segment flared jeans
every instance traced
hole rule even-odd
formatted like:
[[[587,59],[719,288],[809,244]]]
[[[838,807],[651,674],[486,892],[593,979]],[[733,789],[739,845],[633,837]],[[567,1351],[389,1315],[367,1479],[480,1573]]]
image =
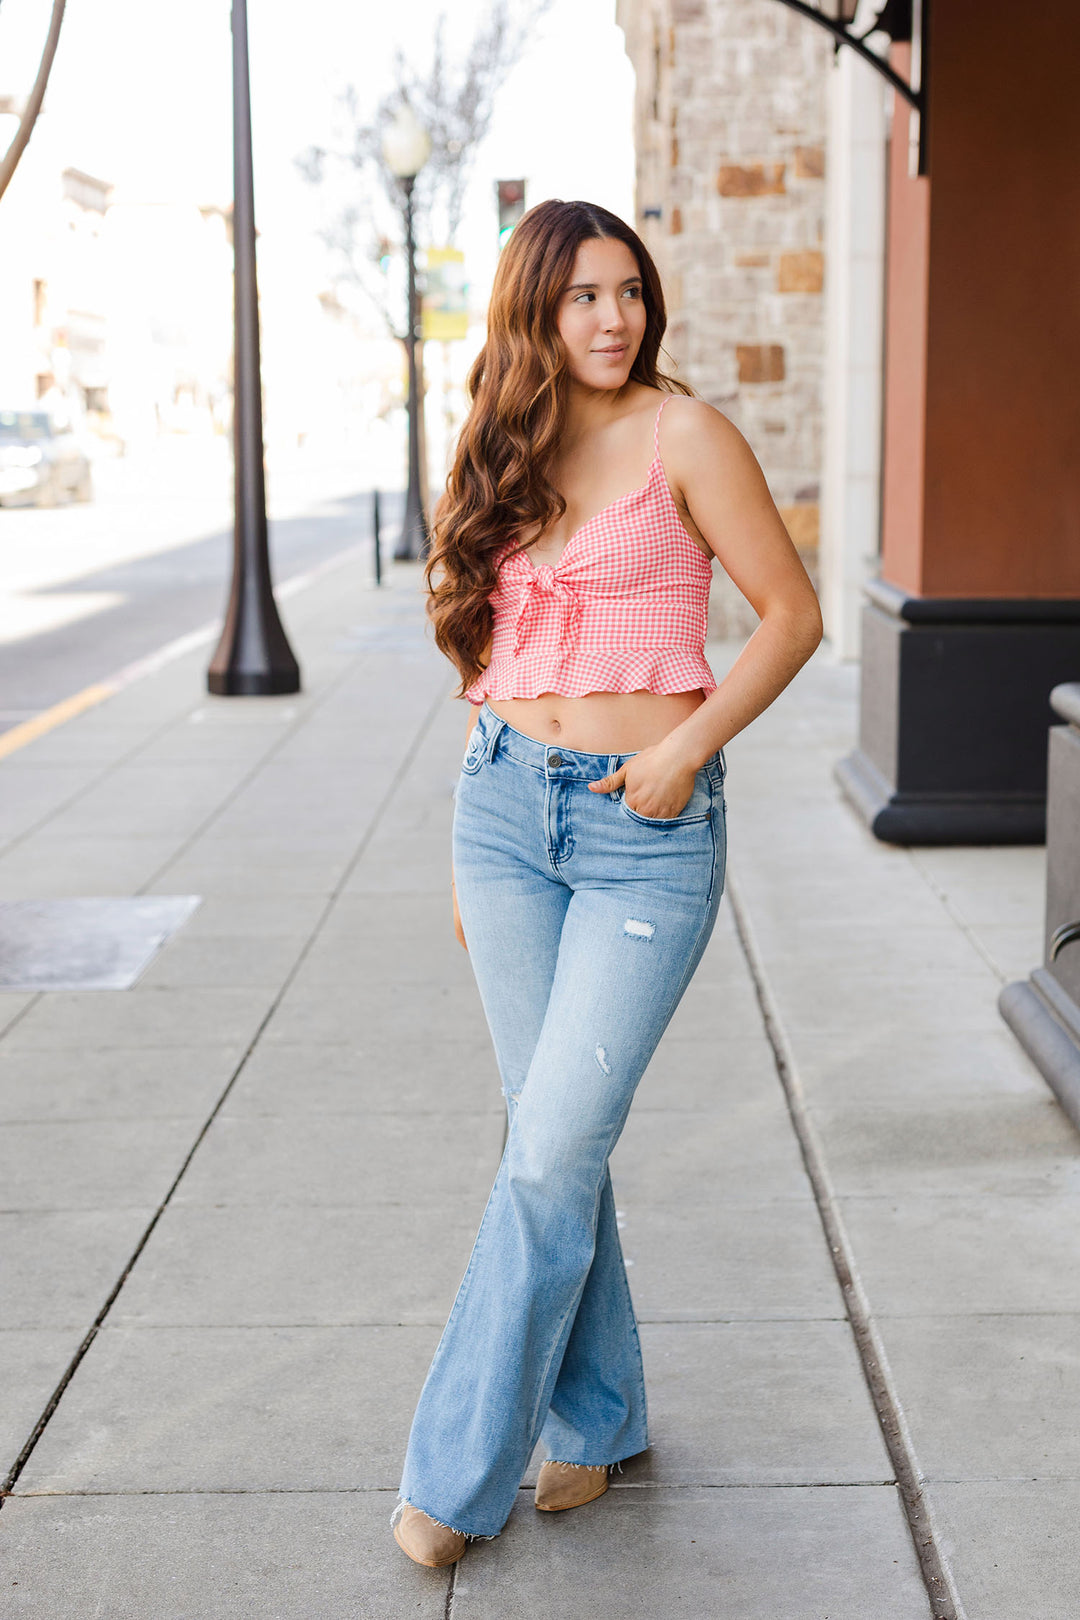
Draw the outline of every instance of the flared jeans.
[[[622,789],[597,794],[587,788],[633,756],[585,752],[542,743],[512,728],[484,703],[473,728],[455,792],[452,844],[458,902],[469,953],[496,1056],[509,1115],[506,1145],[467,1268],[423,1386],[411,1428],[399,1496],[437,1521],[471,1536],[490,1537],[504,1528],[538,1438],[551,1460],[590,1465],[610,1464],[649,1445],[641,1350],[618,1232],[608,1160],[623,1128],[636,1087],[700,960],[713,928],[723,888],[726,852],[723,752],[718,750],[696,773],[692,796],[678,816],[664,820],[641,816],[627,805]]]

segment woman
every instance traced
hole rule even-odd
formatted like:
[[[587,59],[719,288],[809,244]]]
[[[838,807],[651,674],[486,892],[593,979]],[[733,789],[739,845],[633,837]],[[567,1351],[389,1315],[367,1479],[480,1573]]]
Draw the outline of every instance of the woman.
[[[525,213],[502,253],[493,288],[487,340],[468,377],[472,406],[437,515],[426,575],[436,642],[456,667],[473,710],[453,813],[453,882],[456,937],[468,949],[499,1063],[508,1112],[507,1142],[469,1264],[417,1404],[393,1521],[398,1545],[419,1564],[452,1564],[470,1540],[500,1533],[538,1439],[546,1452],[534,1499],[538,1510],[565,1510],[603,1494],[611,1465],[647,1447],[645,1392],[638,1335],[616,1225],[608,1163],[639,1080],[709,941],[723,886],[726,848],[723,745],[773,702],[819,643],[822,624],[815,594],[747,443],[725,417],[656,369],[666,318],[658,271],[636,233],[606,209],[552,199]],[[702,653],[712,558],[716,556],[762,620],[719,687]]]

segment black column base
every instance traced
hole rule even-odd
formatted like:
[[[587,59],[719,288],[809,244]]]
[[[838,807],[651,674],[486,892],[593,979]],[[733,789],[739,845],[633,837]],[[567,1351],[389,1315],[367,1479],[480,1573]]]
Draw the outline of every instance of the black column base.
[[[1048,696],[1052,687],[1080,675],[1080,601],[916,598],[880,580],[865,587],[859,746],[835,767],[838,782],[878,839],[899,844],[1031,844],[1045,840],[1047,731],[1053,720]]]
[[[892,790],[887,780],[865,754],[857,749],[838,763],[833,774],[876,837],[885,842],[907,845],[992,844],[1038,844],[1045,841],[1045,795],[962,795],[906,794]]]

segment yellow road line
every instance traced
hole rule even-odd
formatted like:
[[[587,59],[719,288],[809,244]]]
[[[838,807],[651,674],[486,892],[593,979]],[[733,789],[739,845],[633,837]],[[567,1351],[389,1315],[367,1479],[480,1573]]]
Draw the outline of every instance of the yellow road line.
[[[118,689],[114,684],[99,683],[87,687],[29,720],[14,727],[0,735],[0,758],[5,757],[63,723],[115,694]]]
[[[51,730],[124,689],[130,682],[154,673],[166,663],[218,636],[221,628],[220,620],[215,620],[170,642],[153,653],[130,664],[106,681],[89,686],[31,719],[0,734],[0,760]],[[361,543],[337,553],[288,580],[273,593],[282,598],[301,592],[323,576],[367,553],[366,545]]]

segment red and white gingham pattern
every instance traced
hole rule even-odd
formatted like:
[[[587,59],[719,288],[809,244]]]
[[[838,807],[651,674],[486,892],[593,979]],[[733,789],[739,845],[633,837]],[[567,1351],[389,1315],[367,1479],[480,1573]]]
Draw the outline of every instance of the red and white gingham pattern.
[[[532,698],[548,692],[574,697],[595,691],[672,693],[700,689],[708,694],[717,684],[703,653],[712,565],[683,527],[664,474],[658,446],[659,421],[667,397],[656,412],[653,460],[645,485],[616,500],[574,532],[555,565],[535,566],[524,552],[506,557],[516,542],[512,539],[498,552],[499,578],[491,597],[494,621],[491,662],[464,694],[474,706],[490,698]]]

